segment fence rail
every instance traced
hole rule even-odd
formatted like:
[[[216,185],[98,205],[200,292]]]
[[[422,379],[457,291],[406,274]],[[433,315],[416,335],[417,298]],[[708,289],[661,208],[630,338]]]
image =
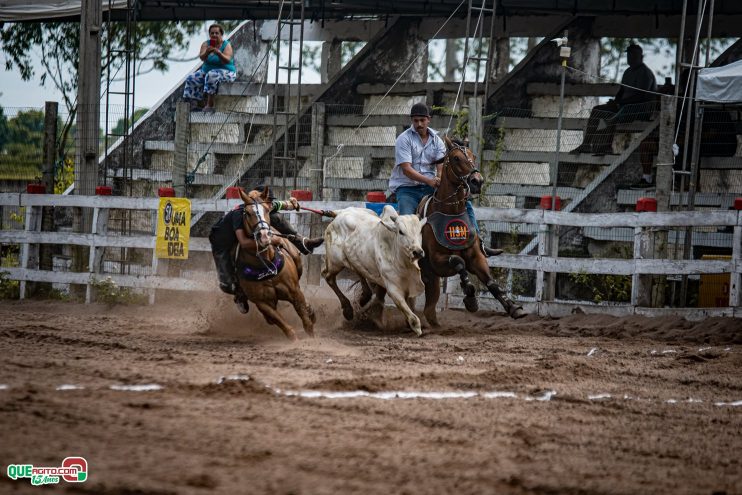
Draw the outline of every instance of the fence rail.
[[[553,315],[565,314],[577,304],[588,312],[602,312],[614,314],[665,314],[669,312],[698,318],[713,315],[742,317],[740,286],[742,282],[742,211],[590,214],[518,209],[476,208],[479,222],[522,224],[537,227],[540,254],[505,254],[488,260],[490,267],[511,270],[523,270],[535,272],[537,286],[534,297],[519,297],[529,312]],[[26,208],[24,230],[0,230],[0,245],[21,245],[20,267],[1,268],[8,278],[21,281],[21,297],[25,296],[25,282],[44,282],[87,285],[86,301],[92,300],[92,285],[100,275],[100,251],[105,248],[126,248],[155,249],[155,234],[108,235],[106,224],[109,210],[141,210],[156,211],[159,205],[158,198],[40,195],[0,193],[0,205]],[[649,308],[640,306],[643,275],[696,275],[700,274],[729,274],[729,306],[725,308]],[[723,227],[732,229],[732,253],[729,260],[688,260],[654,259],[647,255],[646,247],[652,236],[672,228],[686,228]],[[634,232],[633,255],[630,259],[600,258],[573,258],[548,255],[549,233],[560,227],[632,228]],[[548,297],[546,287],[551,273],[631,275],[632,279],[631,304],[598,305],[583,301],[569,301]],[[194,291],[216,291],[215,276],[193,279],[158,274],[158,259],[152,256],[152,274],[134,275],[112,274],[108,276],[121,287]],[[73,245],[91,248],[86,272],[40,271],[34,251],[41,244]],[[92,211],[93,228],[91,233],[54,232],[40,232],[41,207],[80,207]],[[226,212],[241,202],[235,199],[191,199],[192,212]],[[460,306],[462,296],[454,289],[458,284],[452,279],[441,299],[442,307]],[[350,206],[364,206],[363,202],[305,202],[306,206],[317,209],[338,209]],[[188,250],[195,252],[210,252],[210,246],[207,238],[191,237]],[[488,295],[484,297],[483,307],[498,307]],[[298,212],[290,215],[304,216],[310,213]],[[325,254],[320,247],[314,256]]]

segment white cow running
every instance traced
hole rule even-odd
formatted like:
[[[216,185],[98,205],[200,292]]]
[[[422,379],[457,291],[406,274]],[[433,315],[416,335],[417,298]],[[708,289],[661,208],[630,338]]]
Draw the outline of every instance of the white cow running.
[[[416,297],[424,291],[418,261],[423,255],[421,228],[427,222],[416,215],[398,215],[392,206],[386,205],[380,217],[368,209],[351,207],[339,211],[325,231],[325,265],[321,274],[338,297],[342,305],[344,317],[350,321],[353,317],[353,310],[349,300],[337,286],[336,277],[341,270],[346,268],[356,273],[361,279],[368,300],[370,296],[369,282],[375,286],[378,301],[383,301],[384,294],[388,294],[405,317],[409,326],[419,337],[422,333],[420,320],[409,307],[407,299]]]

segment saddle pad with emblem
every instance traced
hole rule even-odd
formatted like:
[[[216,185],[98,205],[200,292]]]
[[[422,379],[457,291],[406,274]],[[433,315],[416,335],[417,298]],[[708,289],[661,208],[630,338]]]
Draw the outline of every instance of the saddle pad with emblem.
[[[274,258],[272,261],[264,260],[264,264],[268,266],[254,267],[239,263],[238,268],[238,272],[241,278],[251,281],[263,281],[268,280],[278,275],[284,266],[284,255],[281,249],[276,249],[276,253]]]
[[[447,249],[456,250],[463,250],[472,246],[475,241],[476,230],[472,226],[468,215],[466,211],[457,215],[449,215],[438,212],[434,212],[427,217],[428,221],[432,228],[436,239],[439,244]]]

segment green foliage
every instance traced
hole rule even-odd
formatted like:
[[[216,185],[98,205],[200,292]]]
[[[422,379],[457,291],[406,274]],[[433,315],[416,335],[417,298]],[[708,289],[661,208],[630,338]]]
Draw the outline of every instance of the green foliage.
[[[0,153],[4,152],[4,148],[7,143],[9,139],[9,135],[8,122],[7,118],[4,113],[3,107],[0,107]]]
[[[569,278],[575,285],[592,291],[593,295],[593,301],[598,304],[606,301],[615,302],[626,302],[630,301],[632,279],[631,275],[589,274],[580,271],[579,273],[570,273]]]
[[[19,288],[20,286],[19,281],[9,279],[9,272],[0,270],[0,299],[18,299],[20,293]],[[1,266],[6,268],[19,266],[19,247],[16,245],[4,247],[2,261],[0,265]]]
[[[462,108],[457,111],[449,107],[441,106],[437,106],[433,105],[431,110],[436,111],[443,115],[453,116],[455,119],[454,125],[451,131],[451,135],[449,137],[463,140],[468,139],[468,108]]]
[[[135,292],[131,288],[119,287],[109,276],[102,280],[92,277],[91,285],[94,291],[96,301],[109,305],[122,304],[143,304],[145,300],[144,296]]]
[[[54,183],[54,194],[62,194],[74,181],[74,159],[70,157],[67,157],[56,165],[55,164]]]
[[[114,128],[109,131],[112,135],[123,135],[126,130],[124,127],[124,119],[122,118],[117,121],[117,122]],[[138,108],[134,110],[133,116],[133,120],[130,125],[132,126],[150,109],[146,108]]]
[[[482,187],[482,193],[479,198],[478,203],[481,207],[483,198],[487,190],[494,182],[496,174],[500,167],[500,160],[505,147],[505,133],[504,128],[501,127],[497,129],[497,137],[495,143],[495,155],[494,160],[482,161],[481,169],[484,181]]]
[[[20,112],[0,125],[0,140],[3,144],[0,154],[0,178],[10,180],[32,180],[40,176],[41,172],[42,155],[44,132],[44,112],[37,110],[31,110]]]
[[[9,216],[10,220],[19,224],[21,229],[24,227],[25,219],[25,207],[21,207],[18,213],[11,212]]]
[[[76,105],[76,95],[78,80],[79,48],[79,24],[68,22],[52,22],[48,23],[6,23],[0,29],[0,50],[5,56],[5,69],[11,71],[16,69],[24,80],[30,80],[39,70],[42,86],[50,82],[61,92],[68,111],[72,112]],[[183,60],[181,52],[187,48],[190,37],[203,30],[204,22],[138,22],[133,39],[137,41],[134,47],[138,75],[154,70],[165,72],[170,61]],[[108,70],[111,75],[118,75],[124,63],[124,53],[113,53],[109,64],[107,51],[109,44],[114,50],[125,46],[125,23],[106,23],[101,42],[103,66],[101,72],[102,78]],[[191,59],[196,56],[192,54],[184,59]]]

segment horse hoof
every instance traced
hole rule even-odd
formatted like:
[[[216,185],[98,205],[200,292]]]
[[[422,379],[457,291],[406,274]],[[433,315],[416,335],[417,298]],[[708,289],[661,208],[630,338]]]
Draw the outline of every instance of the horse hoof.
[[[478,299],[472,296],[468,296],[463,299],[464,305],[467,311],[472,312],[476,312],[479,308],[478,303]]]
[[[514,319],[519,319],[524,317],[528,315],[523,311],[521,307],[515,306],[510,309],[509,315]]]
[[[349,321],[352,320],[354,315],[353,310],[351,307],[345,307],[347,308],[343,308],[343,315],[345,319]]]

